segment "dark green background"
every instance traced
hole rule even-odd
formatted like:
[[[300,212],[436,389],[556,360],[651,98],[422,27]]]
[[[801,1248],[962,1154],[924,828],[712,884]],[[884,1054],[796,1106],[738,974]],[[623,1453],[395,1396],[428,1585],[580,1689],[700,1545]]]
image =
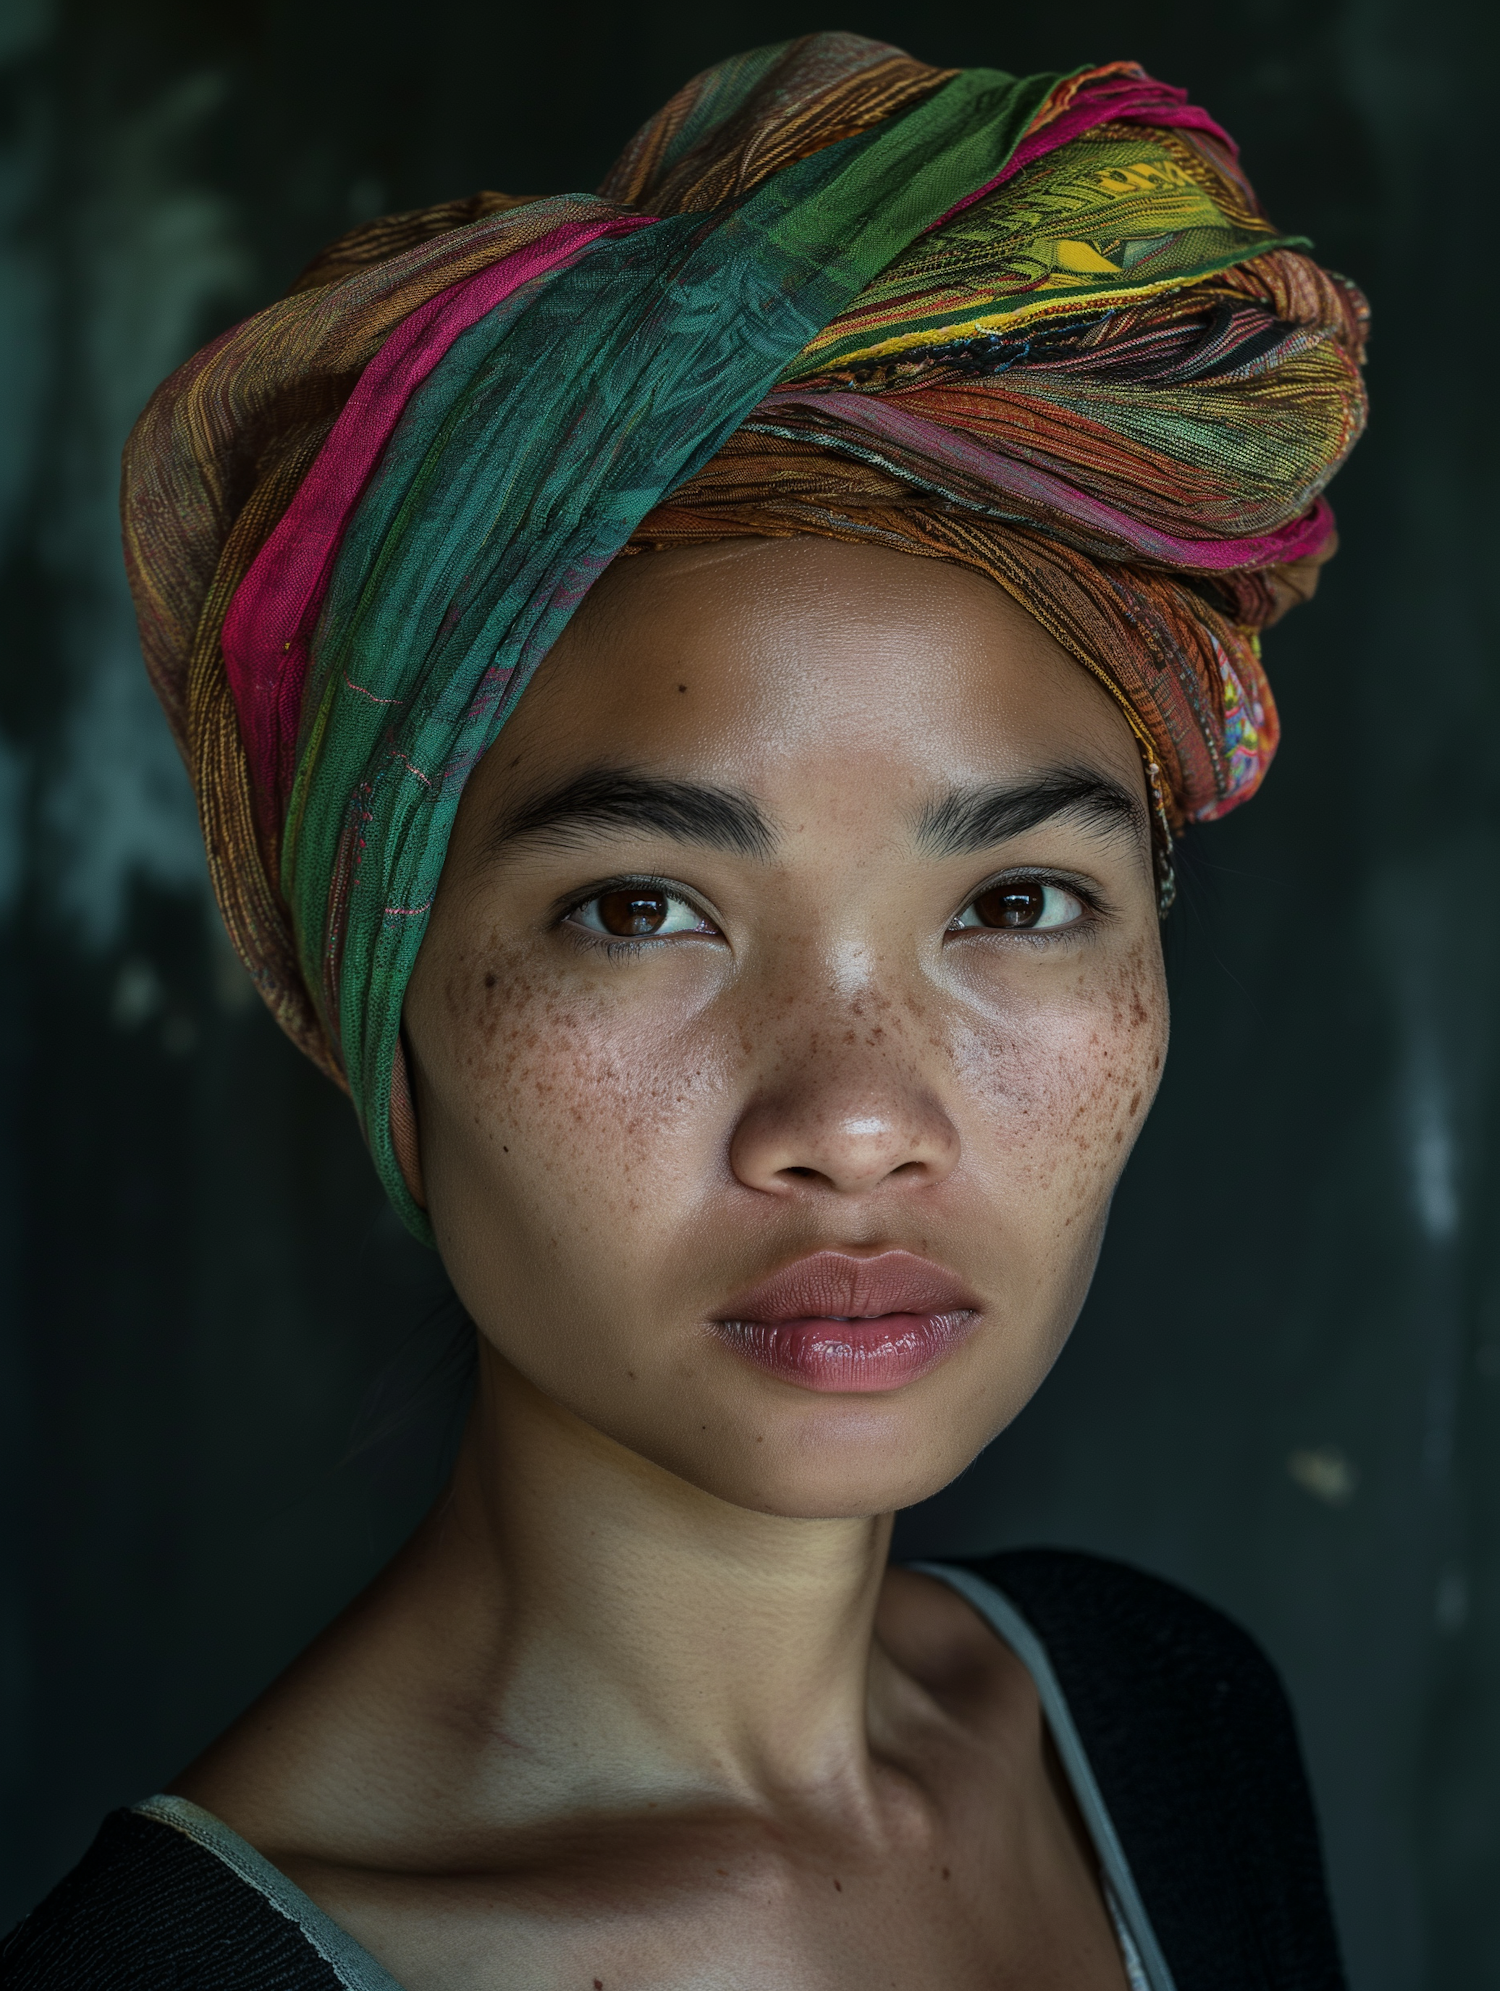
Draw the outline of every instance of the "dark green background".
[[[821,26],[849,26],[937,61],[1034,70],[1129,55],[1190,88],[1237,134],[1273,215],[1365,285],[1376,306],[1372,432],[1335,490],[1346,544],[1318,599],[1269,641],[1287,745],[1255,807],[1196,838],[1169,940],[1177,1035],[1163,1096],[1121,1191],[1097,1285],[1073,1344],[1038,1402],[953,1489],[905,1525],[909,1547],[1071,1542],[1119,1553],[1189,1584],[1244,1618],[1284,1668],[1306,1733],[1356,1991],[1466,1991],[1500,1983],[1500,1455],[1500,1276],[1496,1270],[1497,696],[1494,621],[1494,8],[1469,0],[1272,0],[1022,9],[873,4],[840,20],[781,5],[532,8],[457,1],[0,3],[0,918],[0,1171],[0,1697],[0,1927],[78,1857],[103,1809],[159,1787],[380,1563],[433,1487],[453,1392],[421,1378],[443,1339],[440,1275],[383,1210],[344,1103],[279,1039],[213,927],[187,788],[139,673],[112,514],[119,443],[152,385],[207,336],[276,292],[319,243],[364,216],[490,185],[525,193],[592,186],[633,127],[693,70],[736,48]],[[412,1397],[418,1414],[390,1433],[383,1412]]]

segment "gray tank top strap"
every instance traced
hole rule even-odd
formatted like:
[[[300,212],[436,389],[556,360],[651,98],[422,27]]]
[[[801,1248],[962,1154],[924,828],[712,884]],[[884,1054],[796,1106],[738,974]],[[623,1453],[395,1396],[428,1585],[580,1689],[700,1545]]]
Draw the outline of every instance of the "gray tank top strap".
[[[1107,1905],[1112,1915],[1132,1991],[1175,1991],[1174,1980],[1155,1934],[1061,1688],[1040,1638],[1014,1605],[996,1587],[967,1570],[935,1562],[915,1562],[906,1566],[937,1579],[964,1597],[1022,1662],[1035,1684],[1050,1731],[1099,1858]]]
[[[135,1813],[175,1829],[216,1857],[299,1928],[313,1950],[329,1964],[345,1991],[402,1991],[402,1987],[380,1964],[290,1880],[217,1817],[186,1799],[159,1794],[134,1807]]]

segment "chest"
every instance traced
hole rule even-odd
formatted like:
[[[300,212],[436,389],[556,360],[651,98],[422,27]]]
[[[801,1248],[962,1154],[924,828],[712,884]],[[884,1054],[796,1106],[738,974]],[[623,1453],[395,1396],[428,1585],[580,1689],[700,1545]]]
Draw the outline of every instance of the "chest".
[[[407,1875],[321,1871],[297,1875],[304,1888],[409,1991],[682,1991],[873,1991],[884,1985],[914,1991],[1125,1991],[1119,1948],[1090,1861],[1063,1823],[1014,1807],[956,1805],[939,1821],[906,1819],[876,1832],[839,1830],[816,1818],[645,1817],[578,1827],[487,1868]]]

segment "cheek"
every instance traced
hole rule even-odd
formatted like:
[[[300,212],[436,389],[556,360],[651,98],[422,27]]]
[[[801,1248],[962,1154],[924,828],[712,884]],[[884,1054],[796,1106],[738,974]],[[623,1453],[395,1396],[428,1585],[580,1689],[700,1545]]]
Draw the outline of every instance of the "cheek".
[[[721,1091],[716,1063],[694,1026],[692,999],[622,1005],[619,990],[593,990],[576,973],[554,972],[511,954],[497,941],[454,959],[441,979],[438,1056],[421,1058],[433,1106],[421,1133],[430,1200],[439,1223],[445,1206],[460,1210],[482,1197],[487,1225],[506,1228],[508,1217],[553,1246],[603,1228],[616,1230],[624,1250],[654,1210],[681,1200],[670,1193],[674,1178],[701,1186],[712,1170],[715,1118],[704,1106]]]
[[[1026,1012],[1011,1013],[1003,1029],[971,1035],[960,1051],[960,1077],[965,1096],[974,1103],[975,1119],[967,1145],[1003,1200],[1045,1203],[1041,1229],[1055,1233],[1097,1227],[1157,1089],[1165,1055],[1167,1007],[1158,946],[1145,940],[1131,949],[1107,977],[1081,971],[1075,984]]]

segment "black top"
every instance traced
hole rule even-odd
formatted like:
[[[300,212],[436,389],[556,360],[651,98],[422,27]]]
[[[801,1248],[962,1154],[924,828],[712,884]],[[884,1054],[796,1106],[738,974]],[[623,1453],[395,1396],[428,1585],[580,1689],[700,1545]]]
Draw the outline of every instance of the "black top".
[[[1164,1581],[1112,1561],[1073,1552],[1028,1549],[958,1564],[998,1588],[1043,1644],[1177,1991],[1345,1991],[1313,1811],[1289,1705],[1273,1667],[1250,1637],[1219,1612]],[[120,1810],[107,1818],[86,1857],[0,1945],[0,1986],[16,1991],[340,1991],[346,1981],[296,1923],[207,1849],[159,1820]]]

